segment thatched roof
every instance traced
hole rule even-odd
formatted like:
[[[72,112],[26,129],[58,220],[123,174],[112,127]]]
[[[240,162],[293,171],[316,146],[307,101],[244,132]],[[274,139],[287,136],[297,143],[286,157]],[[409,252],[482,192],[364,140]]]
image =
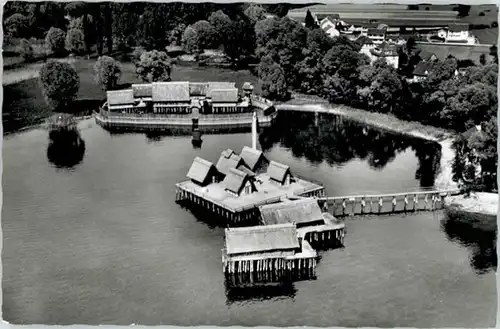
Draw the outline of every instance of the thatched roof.
[[[229,168],[227,173],[222,183],[223,186],[225,190],[235,193],[239,195],[245,184],[247,179],[248,179],[248,175],[244,172],[235,168]]]
[[[208,88],[208,83],[204,82],[190,82],[189,85],[190,95],[193,96],[206,96]]]
[[[249,168],[249,169],[253,171],[256,167],[259,161],[263,155],[262,151],[256,150],[252,148],[245,146],[244,146],[240,154],[240,155],[243,159],[245,163]]]
[[[131,89],[127,89],[125,90],[107,91],[107,103],[112,106],[115,105],[123,105],[134,104],[134,99],[133,90]]]
[[[235,153],[230,149],[228,149],[223,151],[216,165],[217,170],[221,173],[225,175],[227,175],[228,172],[230,168],[237,168],[243,161],[241,157]]]
[[[300,247],[298,239],[295,225],[291,224],[280,224],[278,225],[271,225],[236,228],[229,228],[225,230],[225,240],[226,250],[228,255],[248,253],[254,253],[295,249]]]
[[[218,90],[231,89],[235,88],[235,82],[208,82],[208,86],[206,92],[207,96],[208,95],[210,94],[212,90]]]
[[[426,62],[420,61],[415,67],[413,73],[413,75],[422,76],[427,76],[430,71],[434,66],[434,63],[432,62]]]
[[[260,211],[263,223],[266,225],[289,223],[305,223],[323,220],[322,212],[316,200],[311,198],[305,198],[307,199],[302,199],[261,206]]]
[[[158,102],[185,102],[190,101],[189,82],[155,82],[152,86],[152,95],[153,101]]]
[[[138,98],[145,97],[152,97],[152,84],[133,84],[132,87],[134,97]]]
[[[210,162],[199,157],[196,157],[193,162],[188,172],[187,177],[194,181],[198,183],[204,183],[206,180],[210,172],[210,170],[214,168],[213,164]]]
[[[208,97],[210,97],[212,101],[212,103],[234,103],[238,102],[238,89],[236,88],[232,88],[230,89],[213,89],[209,91]]]
[[[289,166],[273,161],[271,161],[267,169],[267,173],[270,178],[278,182],[283,183],[286,176],[287,172],[291,172]]]

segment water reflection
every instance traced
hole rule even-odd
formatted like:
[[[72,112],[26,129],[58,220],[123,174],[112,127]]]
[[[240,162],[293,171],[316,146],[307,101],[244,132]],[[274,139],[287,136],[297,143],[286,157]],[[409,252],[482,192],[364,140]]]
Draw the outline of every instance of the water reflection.
[[[395,158],[397,154],[411,148],[415,153],[419,162],[419,166],[415,175],[422,187],[429,187],[433,185],[441,157],[440,146],[436,143],[427,142],[373,129],[337,116],[327,114],[320,115],[316,119],[314,114],[297,112],[280,112],[273,127],[264,128],[259,136],[259,140],[263,150],[267,150],[279,143],[292,151],[293,155],[297,157],[304,157],[313,163],[320,163],[324,161],[333,166],[343,166],[353,159],[359,159],[366,160],[370,167],[377,170],[382,169]]]
[[[461,212],[447,211],[445,215],[445,219],[441,221],[441,227],[449,240],[458,243],[467,248],[470,252],[470,264],[477,274],[483,274],[492,271],[496,271],[497,265],[497,255],[496,246],[497,228],[496,217],[494,216],[467,214]]]
[[[225,284],[226,303],[229,304],[253,301],[259,301],[272,299],[277,300],[287,298],[293,298],[296,296],[297,290],[291,282],[285,282],[280,284],[242,287],[235,287]]]
[[[78,132],[75,130],[63,130],[59,131],[53,131],[49,132],[50,141],[47,150],[47,155],[48,161],[58,168],[72,168],[82,162],[85,152],[85,143]]]

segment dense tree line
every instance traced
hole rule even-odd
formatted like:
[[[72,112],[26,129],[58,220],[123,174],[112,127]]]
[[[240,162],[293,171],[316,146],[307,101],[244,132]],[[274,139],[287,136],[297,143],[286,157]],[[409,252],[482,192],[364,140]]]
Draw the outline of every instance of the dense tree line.
[[[31,3],[27,2],[8,2],[5,7],[4,28],[7,42],[23,39],[47,39],[48,32],[56,30],[59,37],[64,32],[65,45],[57,44],[56,50],[49,41],[48,51],[56,51],[60,56],[63,50],[79,55],[92,53],[94,45],[98,55],[102,55],[106,49],[109,54],[116,50],[128,50],[132,47],[140,46],[148,51],[153,50],[164,51],[168,45],[182,46],[190,53],[198,55],[206,49],[221,49],[234,64],[246,64],[248,59],[254,55],[255,47],[255,34],[254,25],[265,17],[266,12],[262,6],[253,4],[234,4],[230,6],[216,3],[137,3],[101,2],[97,3],[79,2],[60,3],[48,2]]]

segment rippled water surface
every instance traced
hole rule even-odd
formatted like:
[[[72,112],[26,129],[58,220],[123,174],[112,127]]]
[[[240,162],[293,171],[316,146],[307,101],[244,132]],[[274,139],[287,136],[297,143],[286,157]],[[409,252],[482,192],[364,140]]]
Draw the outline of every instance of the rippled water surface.
[[[224,287],[220,251],[223,246],[223,229],[208,225],[174,203],[174,184],[184,178],[194,157],[199,156],[215,162],[223,148],[238,150],[251,142],[250,134],[206,135],[200,149],[193,148],[189,137],[151,138],[142,134],[111,135],[89,120],[81,123],[81,142],[71,145],[49,144],[48,133],[40,129],[6,137],[3,148],[3,312],[5,321],[13,323],[77,324],[267,325],[359,326],[472,327],[494,326],[496,317],[495,248],[496,224],[474,225],[463,221],[447,220],[442,212],[348,219],[345,249],[322,252],[317,271],[317,279],[275,289],[229,291]],[[261,145],[269,158],[289,164],[296,174],[323,182],[329,195],[410,190],[433,185],[437,153],[420,142],[380,133],[330,118],[322,118],[317,128],[310,117],[300,119],[287,117],[260,135]]]

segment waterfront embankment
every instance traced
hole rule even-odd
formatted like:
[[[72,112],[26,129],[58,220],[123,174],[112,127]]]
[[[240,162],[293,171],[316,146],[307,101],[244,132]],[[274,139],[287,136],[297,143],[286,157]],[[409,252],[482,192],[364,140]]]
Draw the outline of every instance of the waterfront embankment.
[[[499,195],[495,193],[476,192],[469,195],[470,196],[463,195],[459,195],[450,197],[445,199],[445,204],[446,208],[451,209],[455,211],[460,211],[465,213],[476,214],[481,214],[493,216],[496,216],[498,212],[498,207]]]

